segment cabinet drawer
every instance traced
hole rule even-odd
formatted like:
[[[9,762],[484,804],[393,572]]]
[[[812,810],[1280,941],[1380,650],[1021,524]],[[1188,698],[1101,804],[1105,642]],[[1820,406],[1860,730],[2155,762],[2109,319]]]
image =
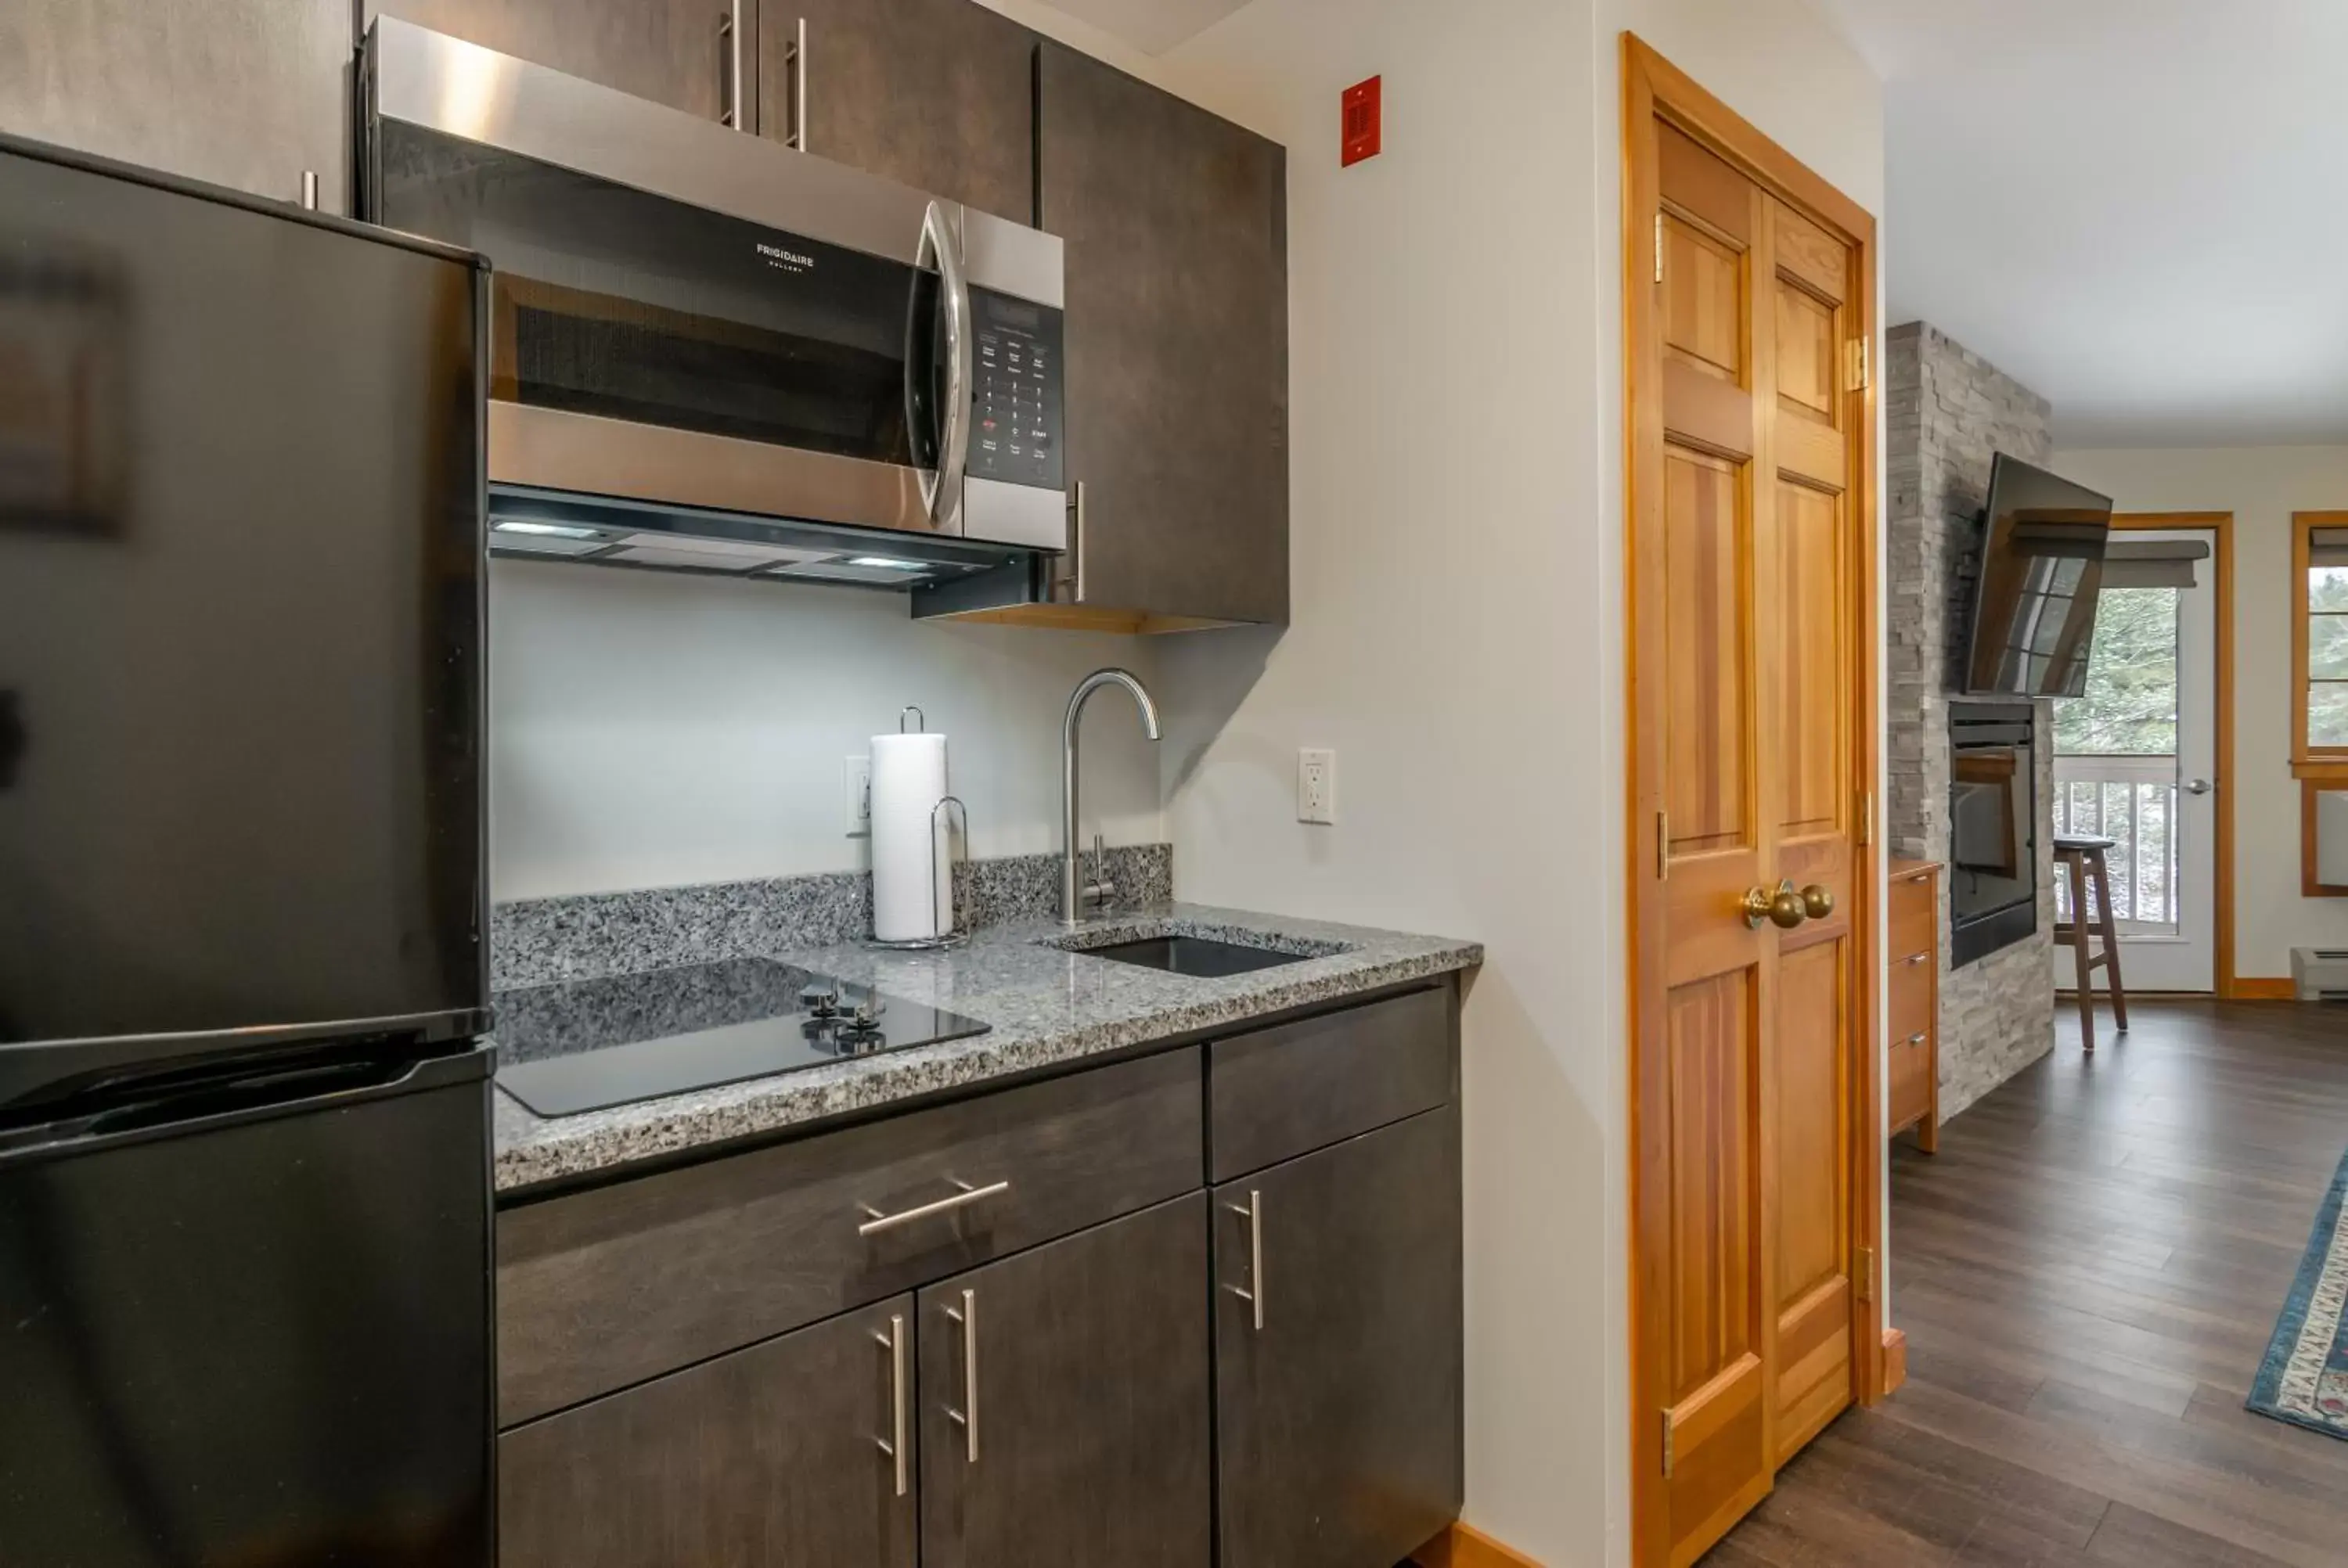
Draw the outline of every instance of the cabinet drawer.
[[[1202,1184],[1200,1053],[1192,1048],[1157,1055],[501,1212],[497,1224],[499,1419],[507,1426],[672,1370],[1192,1190]],[[968,1191],[986,1194],[887,1225],[872,1224]]]
[[[1894,958],[1889,979],[1887,1013],[1890,1040],[1896,1046],[1919,1033],[1929,1033],[1937,1026],[1934,1015],[1935,986],[1931,955],[1920,964]]]
[[[1449,1102],[1452,1091],[1450,988],[1441,986],[1362,1007],[1334,1012],[1217,1042],[1210,1048],[1209,1083],[1211,1180],[1222,1182]]]
[[[1936,881],[1928,876],[1900,879],[1890,884],[1888,906],[1890,955],[1895,966],[1909,956],[1921,950],[1937,950],[1938,900]]]
[[[1906,1036],[1894,1037],[1889,1051],[1889,1127],[1897,1130],[1921,1118],[1929,1108],[1932,1075],[1936,1070],[1936,1057],[1929,1034],[1922,1043],[1910,1044]]]

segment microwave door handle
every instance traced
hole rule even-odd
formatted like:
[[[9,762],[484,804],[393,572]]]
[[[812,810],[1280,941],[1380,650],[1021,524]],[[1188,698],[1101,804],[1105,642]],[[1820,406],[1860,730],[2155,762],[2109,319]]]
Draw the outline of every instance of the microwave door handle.
[[[933,528],[943,534],[962,532],[961,510],[970,436],[971,395],[970,292],[963,268],[959,236],[939,203],[931,202],[924,215],[922,250],[936,254],[945,317],[944,346],[945,373],[937,471],[926,498]]]

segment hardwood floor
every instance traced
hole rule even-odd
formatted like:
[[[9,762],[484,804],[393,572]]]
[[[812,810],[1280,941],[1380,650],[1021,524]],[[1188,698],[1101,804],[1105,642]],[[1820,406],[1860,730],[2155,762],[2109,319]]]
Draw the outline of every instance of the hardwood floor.
[[[2071,1018],[2054,1051],[1944,1128],[1937,1158],[1898,1142],[1892,1158],[1890,1320],[1909,1336],[1909,1382],[1876,1409],[1849,1411],[1781,1474],[1776,1492],[1704,1560],[1706,1566],[2134,1563],[2143,1568],[2348,1564],[2348,1443],[2250,1415],[2241,1407],[2348,1135],[2348,1009],[2273,1003],[2131,1000],[2132,1031],[2119,1038],[2100,1017],[2097,1054],[2083,1058]]]

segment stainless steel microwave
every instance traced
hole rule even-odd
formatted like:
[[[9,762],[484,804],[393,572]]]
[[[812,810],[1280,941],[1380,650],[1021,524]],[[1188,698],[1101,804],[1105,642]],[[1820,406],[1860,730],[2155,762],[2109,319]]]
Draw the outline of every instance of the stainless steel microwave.
[[[1066,547],[1062,467],[1062,245],[1056,237],[661,106],[388,17],[373,24],[360,58],[360,217],[482,251],[492,262],[488,454],[494,545],[621,564],[931,586]]]

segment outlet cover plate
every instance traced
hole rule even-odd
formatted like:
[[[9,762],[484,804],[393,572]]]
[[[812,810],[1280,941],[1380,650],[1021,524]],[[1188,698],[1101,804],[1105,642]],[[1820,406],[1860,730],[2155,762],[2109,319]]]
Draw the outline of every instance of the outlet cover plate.
[[[871,829],[871,764],[869,752],[843,758],[843,777],[846,835],[851,837],[869,836]]]
[[[1297,797],[1297,815],[1299,822],[1334,826],[1335,820],[1336,757],[1333,749],[1304,748],[1298,753]]]

